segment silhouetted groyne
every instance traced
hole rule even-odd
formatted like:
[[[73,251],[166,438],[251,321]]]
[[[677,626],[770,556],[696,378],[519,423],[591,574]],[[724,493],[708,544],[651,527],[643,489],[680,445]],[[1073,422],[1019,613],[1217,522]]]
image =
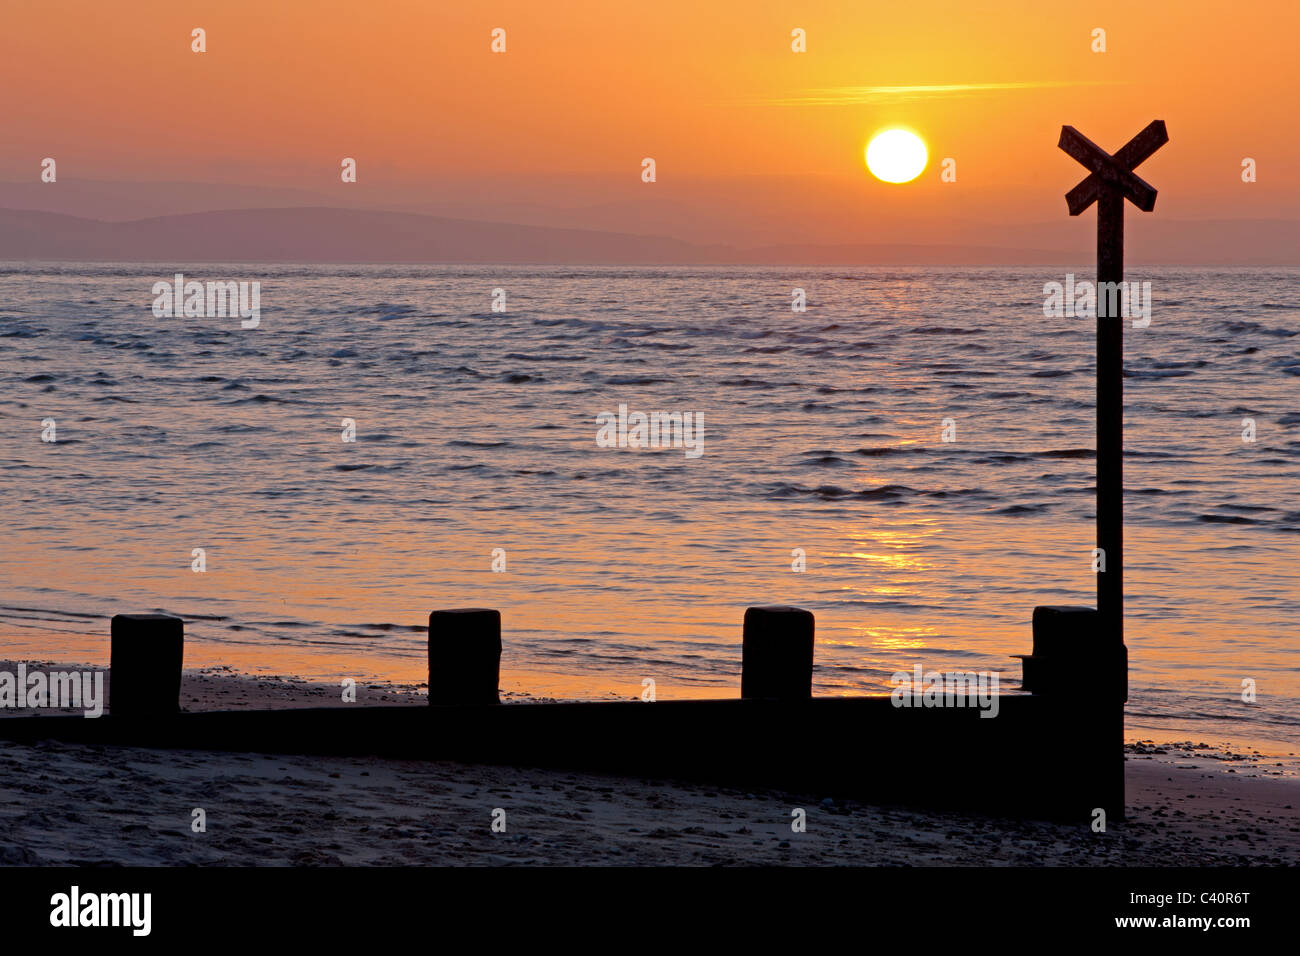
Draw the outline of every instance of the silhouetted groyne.
[[[0,738],[18,742],[42,739],[164,748],[423,759],[591,771],[854,798],[873,803],[915,805],[1087,822],[1101,809],[1111,821],[1124,816],[1123,723],[1127,662],[1122,643],[1107,648],[1095,609],[1039,607],[1033,612],[1034,654],[1024,656],[1024,691],[998,694],[993,704],[970,688],[908,703],[895,696],[812,697],[813,614],[793,607],[755,607],[744,614],[742,695],[739,699],[498,704],[501,614],[488,608],[433,611],[429,631],[430,705],[407,707],[347,705],[324,708],[184,713],[178,707],[184,623],[166,615],[120,615],[113,618],[109,710],[105,717],[45,716],[0,719]]]

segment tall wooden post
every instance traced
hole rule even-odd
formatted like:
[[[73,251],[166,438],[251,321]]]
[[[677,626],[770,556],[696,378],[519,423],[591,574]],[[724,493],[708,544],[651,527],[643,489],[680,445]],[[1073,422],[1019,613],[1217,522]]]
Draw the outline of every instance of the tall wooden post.
[[[1123,321],[1119,314],[1117,297],[1104,293],[1105,284],[1123,282],[1123,236],[1124,196],[1108,188],[1099,199],[1097,235],[1096,420],[1096,542],[1105,559],[1104,571],[1097,574],[1097,607],[1107,643],[1123,644]],[[1116,314],[1109,314],[1113,304]]]
[[[1090,170],[1091,174],[1066,195],[1070,215],[1077,216],[1095,201],[1098,205],[1097,258],[1097,396],[1096,400],[1097,432],[1097,546],[1103,553],[1104,569],[1098,573],[1097,586],[1099,620],[1109,648],[1123,646],[1123,328],[1117,284],[1123,281],[1124,248],[1123,237],[1124,202],[1126,198],[1143,211],[1153,210],[1157,191],[1131,171],[1169,140],[1164,122],[1157,119],[1112,156],[1071,127],[1063,127],[1058,146]]]
[[[1067,791],[1086,791],[1111,816],[1123,819],[1125,799],[1123,741],[1124,702],[1127,698],[1127,651],[1124,644],[1123,589],[1123,318],[1120,290],[1124,271],[1124,208],[1126,199],[1145,212],[1153,210],[1157,191],[1131,171],[1169,140],[1164,121],[1154,121],[1112,156],[1071,127],[1063,127],[1058,146],[1090,170],[1090,174],[1066,195],[1069,212],[1075,217],[1097,202],[1096,375],[1096,541],[1104,562],[1097,574],[1096,648],[1074,648],[1092,660],[1096,690],[1079,696],[1077,705],[1061,711],[1062,729],[1077,745],[1078,781],[1065,780]],[[1046,641],[1069,620],[1087,624],[1086,609],[1039,608],[1035,613],[1035,658],[1039,655],[1040,626]]]

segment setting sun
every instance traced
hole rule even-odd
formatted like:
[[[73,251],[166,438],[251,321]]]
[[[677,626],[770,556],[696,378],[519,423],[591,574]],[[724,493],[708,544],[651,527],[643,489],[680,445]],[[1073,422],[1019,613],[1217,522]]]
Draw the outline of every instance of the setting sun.
[[[901,129],[891,129],[880,133],[873,138],[866,149],[866,163],[871,173],[884,182],[903,183],[913,180],[924,170],[928,158],[925,144],[915,133]]]

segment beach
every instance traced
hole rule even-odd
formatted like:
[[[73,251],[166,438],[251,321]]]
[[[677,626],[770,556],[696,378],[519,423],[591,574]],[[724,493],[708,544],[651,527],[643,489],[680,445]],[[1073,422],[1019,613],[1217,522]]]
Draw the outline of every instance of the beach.
[[[747,791],[690,783],[549,770],[377,759],[157,750],[44,742],[32,745],[0,743],[0,764],[8,785],[0,791],[0,865],[551,865],[1128,866],[1297,865],[1300,859],[1300,779],[1268,757],[1220,750],[1198,742],[1149,742],[1127,746],[1127,820],[1105,830],[979,815],[872,806],[840,794]],[[181,699],[186,711],[330,705],[341,696],[333,686],[296,679],[247,676],[213,669],[184,672]],[[357,687],[359,704],[423,707],[418,686],[375,683]],[[792,810],[805,810],[806,831],[792,832]],[[194,832],[195,809],[203,810],[204,832]],[[33,660],[31,668],[76,669]]]

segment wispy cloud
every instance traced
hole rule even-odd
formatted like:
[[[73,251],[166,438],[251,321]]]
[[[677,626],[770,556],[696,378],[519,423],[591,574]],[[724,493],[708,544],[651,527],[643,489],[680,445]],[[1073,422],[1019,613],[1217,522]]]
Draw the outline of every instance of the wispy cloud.
[[[897,101],[927,98],[950,98],[997,92],[1107,85],[1115,85],[1104,81],[1025,81],[998,83],[966,83],[931,85],[875,86],[853,86],[811,89],[798,96],[765,100],[770,105],[856,105],[887,101]]]

